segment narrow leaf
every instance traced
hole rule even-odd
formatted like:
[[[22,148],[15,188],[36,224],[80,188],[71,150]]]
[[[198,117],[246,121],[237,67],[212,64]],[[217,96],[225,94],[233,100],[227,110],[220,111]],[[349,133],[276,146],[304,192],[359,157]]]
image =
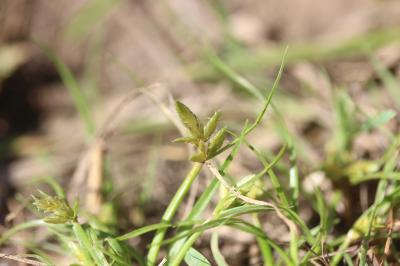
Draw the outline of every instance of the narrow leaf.
[[[154,224],[139,228],[116,238],[117,240],[122,241],[140,236],[141,235],[149,232],[152,231],[164,228],[170,227],[172,225],[165,223],[161,223],[157,224]]]
[[[219,112],[215,112],[214,114],[209,120],[206,125],[204,129],[204,136],[207,140],[215,131],[220,117],[220,113]]]
[[[102,265],[103,261],[96,255],[98,255],[94,248],[94,247],[85,231],[80,224],[76,223],[74,223],[72,228],[75,235],[75,237],[78,241],[80,248],[80,250],[84,255],[85,264],[90,265]],[[94,264],[91,261],[93,260]],[[108,262],[107,264],[104,265],[108,265]]]
[[[208,158],[211,158],[215,156],[223,144],[223,143],[225,139],[226,131],[226,127],[224,127],[216,133],[215,137],[212,139],[208,150]]]
[[[211,264],[204,255],[203,255],[198,251],[193,248],[190,248],[184,259],[188,266],[210,266]]]
[[[190,132],[193,136],[199,138],[203,137],[203,129],[200,121],[197,117],[187,106],[182,103],[178,101],[176,103],[176,110],[182,122],[185,126]]]
[[[211,249],[214,259],[216,262],[218,266],[228,266],[228,265],[219,248],[218,243],[218,234],[219,233],[215,232],[212,234],[211,243]]]
[[[396,116],[396,112],[395,112],[392,110],[386,110],[381,112],[377,115],[368,119],[362,124],[361,129],[363,131],[367,131],[372,129],[377,128],[385,124],[389,121]]]
[[[198,144],[198,140],[196,138],[192,137],[179,137],[181,138],[174,139],[173,142],[176,143],[186,143],[190,144],[189,143],[197,146]]]

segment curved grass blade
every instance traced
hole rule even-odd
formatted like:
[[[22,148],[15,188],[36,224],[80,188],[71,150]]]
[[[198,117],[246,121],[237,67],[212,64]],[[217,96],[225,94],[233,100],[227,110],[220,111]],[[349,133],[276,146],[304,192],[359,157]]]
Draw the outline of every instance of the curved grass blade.
[[[219,240],[219,236],[217,232],[215,232],[212,234],[211,241],[211,249],[214,259],[216,262],[218,266],[228,266],[228,265],[219,248],[219,243],[218,245]]]
[[[64,84],[67,88],[70,94],[73,99],[75,106],[85,126],[86,132],[88,136],[92,136],[95,130],[95,126],[94,121],[90,112],[89,104],[79,85],[74,76],[70,70],[64,62],[47,46],[38,42],[38,46],[42,49],[49,59],[53,62]]]
[[[105,257],[103,253],[96,245],[96,243],[92,243],[91,238],[92,236],[87,233],[80,224],[76,223],[74,223],[72,227],[76,238],[81,248],[81,250],[85,256],[86,263],[89,263],[89,265],[100,265],[105,266],[109,265],[109,264]],[[93,260],[94,264],[90,263],[91,260]]]
[[[142,227],[138,229],[132,231],[116,238],[117,240],[122,241],[137,237],[149,232],[154,231],[160,229],[167,228],[172,226],[171,224],[163,223],[157,223],[159,224],[154,224]]]

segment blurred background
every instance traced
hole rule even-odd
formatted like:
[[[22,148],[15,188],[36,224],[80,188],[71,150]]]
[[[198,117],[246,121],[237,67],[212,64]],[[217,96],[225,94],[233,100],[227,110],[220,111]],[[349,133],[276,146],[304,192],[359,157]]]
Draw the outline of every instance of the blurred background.
[[[201,118],[206,118],[215,110],[221,110],[224,123],[234,130],[240,130],[246,119],[253,119],[263,106],[257,95],[266,95],[271,87],[287,46],[288,50],[283,77],[273,101],[283,117],[296,143],[302,178],[318,172],[330,153],[339,149],[335,139],[338,129],[334,97],[335,91],[344,91],[350,105],[341,111],[352,113],[357,109],[372,116],[386,109],[398,111],[400,106],[400,2],[396,0],[296,0],[241,1],[237,0],[164,0],[160,1],[92,0],[47,1],[43,0],[0,0],[0,228],[23,221],[27,216],[18,207],[23,198],[37,191],[38,183],[53,177],[69,191],[74,190],[73,177],[85,151],[93,142],[93,133],[104,126],[106,119],[124,98],[139,88],[145,88],[155,99],[171,107],[171,96],[190,106]],[[179,135],[156,104],[145,95],[139,95],[127,103],[114,122],[116,128],[105,144],[110,182],[104,187],[111,199],[117,199],[120,210],[124,210],[118,221],[122,229],[157,221],[187,168],[187,149],[170,142]],[[388,145],[388,136],[379,132],[363,132],[352,139],[351,153],[358,158],[379,158]],[[249,137],[250,141],[268,156],[279,150],[283,141],[273,114],[267,118],[256,132]],[[227,65],[253,83],[260,90],[252,93],[235,84],[221,68],[215,54]],[[235,162],[231,175],[242,175],[261,166],[249,153],[243,152]],[[241,236],[225,235],[226,239],[234,238],[236,244],[229,246],[232,262],[238,256],[251,254],[252,240]],[[388,131],[399,133],[399,116],[388,123]],[[344,205],[342,212],[348,219],[347,228],[355,218]],[[368,193],[368,187],[358,186],[355,193]],[[303,215],[312,219],[310,207],[305,206]],[[357,198],[361,211],[369,204]],[[198,184],[199,190],[209,181],[205,179]]]

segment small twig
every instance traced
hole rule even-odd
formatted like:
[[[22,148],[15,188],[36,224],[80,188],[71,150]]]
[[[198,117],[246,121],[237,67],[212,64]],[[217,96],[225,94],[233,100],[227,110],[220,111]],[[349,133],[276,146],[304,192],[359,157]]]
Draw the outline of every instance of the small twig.
[[[187,131],[185,127],[174,112],[166,105],[159,100],[156,96],[151,93],[150,92],[141,90],[141,91],[144,95],[148,96],[151,101],[158,106],[161,111],[163,112],[167,119],[169,119],[174,125],[182,136],[183,136],[187,135]],[[168,94],[168,98],[171,103],[175,102],[173,97],[169,92]],[[189,145],[187,145],[187,148],[189,153],[193,152],[194,149]]]
[[[107,117],[95,137],[93,141],[84,153],[80,159],[77,167],[73,175],[71,183],[72,187],[80,187],[84,182],[87,177],[88,194],[86,203],[94,214],[100,209],[101,201],[100,189],[102,182],[102,170],[105,145],[106,140],[112,136],[115,131],[115,127],[113,124],[117,117],[130,102],[137,97],[138,94],[146,94],[142,88],[138,90],[134,90],[125,97],[120,102]],[[150,88],[160,86],[158,83],[147,87]]]
[[[386,258],[387,257],[389,256],[391,252],[392,238],[392,234],[394,223],[393,224],[394,219],[393,214],[393,208],[390,208],[389,213],[387,228],[388,228],[388,234],[385,244],[384,252]],[[382,259],[381,265],[383,265],[383,261]]]
[[[181,134],[183,137],[186,133],[186,129],[185,128],[174,113],[153,94],[147,91],[141,90],[139,91],[150,98],[149,99],[155,103],[169,120],[172,122]]]
[[[158,266],[162,266],[165,265],[166,261],[167,263],[167,259],[164,257],[160,263],[159,262]]]
[[[74,198],[78,197],[79,189],[84,182],[88,171],[88,166],[89,156],[90,150],[85,150],[85,152],[81,155],[72,177],[69,187],[71,189],[68,189],[69,193],[68,194],[69,198]]]
[[[321,245],[321,249],[322,259],[321,259],[324,265],[329,266],[329,263],[326,256],[324,247],[325,247],[324,243],[326,242],[322,241]]]
[[[29,259],[23,258],[19,256],[12,255],[0,253],[0,258],[2,258],[16,261],[25,263],[30,265],[39,266],[46,266],[46,264],[41,262]]]
[[[117,116],[122,112],[124,108],[130,104],[139,94],[143,94],[147,96],[151,94],[147,91],[149,89],[161,87],[161,85],[156,83],[148,86],[137,89],[134,90],[127,95],[122,100],[113,110],[106,119],[98,133],[98,137],[103,139],[104,141],[108,138],[115,132],[115,128],[110,127],[116,119]],[[158,101],[154,96],[152,97]]]
[[[90,162],[89,165],[87,180],[87,194],[85,203],[87,208],[91,213],[96,214],[100,211],[101,207],[102,199],[100,192],[103,178],[103,160],[105,148],[104,145],[104,142],[100,139],[94,143],[90,150],[89,157]]]

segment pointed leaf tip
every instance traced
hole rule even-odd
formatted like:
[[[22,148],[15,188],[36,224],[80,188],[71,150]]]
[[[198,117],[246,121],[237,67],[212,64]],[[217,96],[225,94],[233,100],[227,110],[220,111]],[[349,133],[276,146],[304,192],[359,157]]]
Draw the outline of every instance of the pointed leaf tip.
[[[203,129],[200,121],[197,117],[187,106],[182,103],[178,101],[176,101],[176,110],[182,122],[194,137],[199,138],[203,137]]]
[[[189,143],[194,145],[197,146],[198,144],[198,140],[195,138],[190,136],[188,137],[181,137],[173,140],[172,142],[177,143],[185,143],[189,144]]]
[[[220,117],[220,112],[215,112],[211,118],[209,120],[206,125],[204,129],[204,136],[207,140],[215,131]]]
[[[224,127],[217,132],[214,138],[210,141],[210,145],[208,149],[208,157],[209,159],[213,157],[218,154],[218,151],[222,146],[225,139],[227,127]]]

